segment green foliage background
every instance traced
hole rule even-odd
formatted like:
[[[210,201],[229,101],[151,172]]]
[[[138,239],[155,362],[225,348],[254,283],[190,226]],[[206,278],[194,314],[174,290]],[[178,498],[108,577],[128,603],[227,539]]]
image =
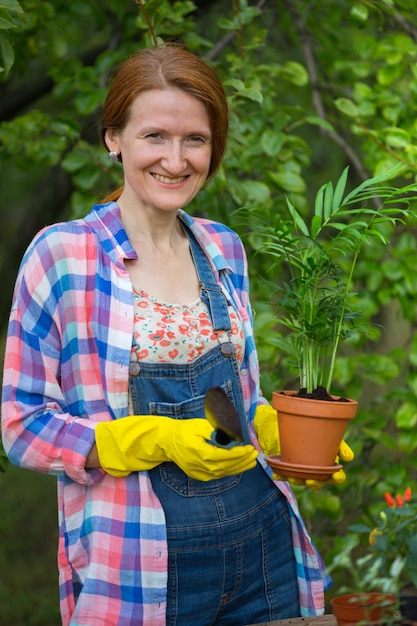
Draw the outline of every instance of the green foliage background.
[[[231,132],[226,159],[220,171],[189,208],[190,212],[225,222],[240,232],[247,248],[251,274],[251,288],[264,394],[291,384],[287,359],[269,343],[269,333],[277,333],[275,308],[267,282],[281,271],[257,251],[260,243],[255,230],[239,224],[237,208],[263,206],[266,220],[275,220],[284,210],[286,193],[308,218],[311,200],[323,182],[337,179],[348,164],[352,186],[401,160],[407,164],[406,179],[411,182],[417,175],[417,14],[414,0],[269,0],[188,1],[149,0],[137,3],[133,0],[72,1],[0,0],[0,187],[1,191],[0,278],[3,292],[0,304],[1,346],[4,338],[13,285],[21,255],[32,237],[44,224],[82,215],[122,179],[119,164],[112,164],[98,142],[98,119],[112,67],[139,47],[153,45],[154,37],[179,40],[213,64],[226,85],[231,111]],[[359,413],[347,436],[357,458],[347,467],[348,481],[341,487],[327,487],[318,493],[299,489],[299,502],[308,526],[327,563],[338,558],[333,593],[347,581],[356,547],[345,529],[362,516],[372,516],[382,505],[383,491],[402,492],[407,484],[416,487],[417,443],[416,225],[414,220],[397,230],[388,251],[374,245],[364,250],[357,275],[356,297],[366,315],[368,333],[352,338],[337,362],[335,391],[361,400]],[[0,610],[2,626],[57,625],[55,575],[56,520],[53,479],[10,468],[0,476]],[[30,566],[22,554],[36,555],[36,568]]]

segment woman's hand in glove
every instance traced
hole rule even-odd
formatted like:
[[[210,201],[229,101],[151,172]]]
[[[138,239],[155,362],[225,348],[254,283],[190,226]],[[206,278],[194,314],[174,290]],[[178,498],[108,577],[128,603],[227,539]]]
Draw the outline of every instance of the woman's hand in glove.
[[[254,420],[254,426],[258,439],[260,447],[265,455],[276,455],[280,454],[280,445],[277,414],[276,410],[271,406],[267,404],[259,404],[256,410]],[[318,490],[326,484],[342,484],[346,479],[346,475],[343,469],[339,469],[326,481],[320,481],[309,479],[297,479],[281,477],[274,473],[273,475],[274,479],[287,481],[294,485],[304,485],[312,489]],[[345,441],[342,440],[336,460],[336,464],[339,460],[347,462],[352,461],[354,457],[354,453]]]
[[[213,428],[205,418],[197,418],[178,420],[160,416],[141,415],[139,416],[130,416],[107,422],[99,422],[96,427],[96,445],[101,467],[114,476],[125,476],[134,471],[148,470],[166,461],[173,461],[189,476],[197,480],[206,481],[240,473],[255,467],[258,451],[251,445],[236,445],[229,449],[222,448],[209,443]]]

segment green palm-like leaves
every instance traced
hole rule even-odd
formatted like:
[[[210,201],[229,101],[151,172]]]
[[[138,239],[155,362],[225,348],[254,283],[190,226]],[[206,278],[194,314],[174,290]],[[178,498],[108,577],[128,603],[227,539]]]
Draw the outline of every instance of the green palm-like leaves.
[[[287,329],[286,333],[274,337],[271,343],[293,356],[294,367],[298,370],[300,385],[310,392],[320,384],[330,390],[340,342],[347,339],[353,331],[360,331],[361,315],[355,308],[352,287],[354,272],[361,248],[375,238],[384,245],[389,245],[389,235],[398,222],[405,222],[411,211],[412,202],[417,196],[417,184],[400,187],[391,186],[388,181],[401,173],[403,166],[399,164],[383,174],[370,178],[347,193],[348,167],[344,171],[334,187],[331,181],[323,185],[316,194],[313,215],[309,224],[288,197],[286,202],[290,220],[281,220],[274,216],[271,223],[265,223],[265,215],[261,208],[254,207],[246,215],[255,236],[262,239],[261,250],[277,259],[282,275],[289,277],[272,285],[279,304],[278,322]]]

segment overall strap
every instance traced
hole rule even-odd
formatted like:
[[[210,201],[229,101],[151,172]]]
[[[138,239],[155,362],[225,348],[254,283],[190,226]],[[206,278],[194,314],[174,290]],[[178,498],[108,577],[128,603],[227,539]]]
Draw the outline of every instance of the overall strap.
[[[201,293],[200,294],[202,300],[209,309],[214,331],[231,331],[231,325],[226,298],[220,286],[216,283],[211,265],[205,253],[188,226],[182,222],[182,225],[189,240],[191,251],[196,268],[200,284]]]

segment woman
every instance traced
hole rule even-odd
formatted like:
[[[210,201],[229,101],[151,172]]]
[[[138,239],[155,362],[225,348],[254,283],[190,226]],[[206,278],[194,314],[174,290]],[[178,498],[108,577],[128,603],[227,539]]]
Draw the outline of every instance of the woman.
[[[94,206],[86,218],[47,227],[37,235],[24,256],[17,281],[9,327],[3,390],[3,439],[10,458],[16,465],[57,475],[59,507],[59,564],[62,623],[81,626],[240,625],[324,612],[323,592],[329,582],[320,559],[307,533],[288,483],[272,481],[253,428],[254,417],[261,425],[272,413],[261,393],[248,292],[246,260],[241,240],[229,228],[206,219],[193,218],[182,210],[217,169],[224,153],[228,124],[226,97],[219,79],[210,67],[180,46],[168,45],[151,50],[142,50],[122,64],[110,88],[103,111],[101,139],[111,158],[123,162],[124,184],[109,203]],[[236,406],[245,431],[244,444],[224,448],[210,441],[213,428],[205,418],[204,397],[209,388],[221,386]]]

